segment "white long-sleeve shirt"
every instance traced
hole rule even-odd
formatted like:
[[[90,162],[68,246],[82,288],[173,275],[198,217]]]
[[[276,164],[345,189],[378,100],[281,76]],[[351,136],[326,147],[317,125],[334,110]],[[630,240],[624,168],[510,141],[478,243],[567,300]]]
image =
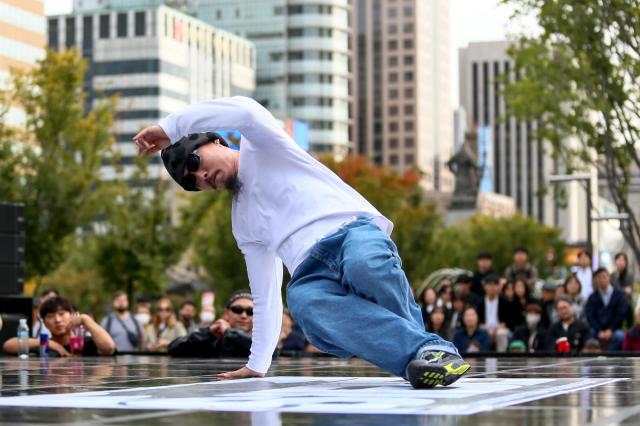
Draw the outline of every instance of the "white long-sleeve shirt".
[[[251,352],[247,367],[255,372],[266,373],[279,338],[282,318],[281,286],[283,261],[292,275],[299,264],[305,259],[311,248],[319,239],[338,229],[341,224],[355,216],[368,216],[387,234],[391,233],[393,224],[376,210],[370,203],[327,168],[295,144],[269,112],[254,100],[244,97],[233,97],[214,100],[192,105],[163,119],[159,124],[173,143],[187,134],[210,131],[237,130],[242,134],[238,175],[242,188],[232,203],[232,231],[246,262],[250,286],[254,300],[254,315]]]

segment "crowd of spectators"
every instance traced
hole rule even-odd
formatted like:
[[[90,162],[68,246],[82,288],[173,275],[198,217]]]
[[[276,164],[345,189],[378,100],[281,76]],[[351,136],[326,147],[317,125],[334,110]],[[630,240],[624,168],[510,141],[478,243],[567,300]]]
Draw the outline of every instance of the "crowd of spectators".
[[[513,252],[513,262],[501,275],[495,271],[491,252],[478,253],[476,271],[444,276],[432,285],[426,286],[415,296],[421,307],[426,330],[437,334],[454,343],[462,353],[479,352],[567,352],[640,351],[640,309],[634,309],[633,275],[629,272],[627,255],[620,253],[615,257],[616,271],[611,274],[603,267],[592,269],[592,255],[587,251],[581,251],[573,273],[562,282],[540,280],[537,268],[530,262],[526,247],[517,247]],[[110,309],[98,324],[91,315],[79,313],[70,301],[54,290],[41,292],[33,312],[30,348],[37,353],[41,333],[50,335],[50,352],[52,356],[129,354],[134,353],[163,353],[178,357],[249,357],[253,324],[253,300],[249,291],[240,291],[233,294],[225,305],[221,316],[217,319],[212,305],[200,308],[189,299],[175,306],[171,298],[164,297],[154,300],[140,296],[131,309],[127,293],[120,291],[113,293]],[[276,352],[315,353],[320,351],[308,342],[285,308],[280,338]],[[18,351],[18,340],[12,337],[3,346],[5,353],[14,354]],[[84,344],[78,349],[69,344],[74,337],[80,337]]]
[[[640,309],[634,308],[633,276],[628,269],[628,258],[623,252],[615,256],[616,271],[612,274],[604,267],[592,268],[592,254],[585,250],[579,253],[577,264],[573,272],[561,283],[551,280],[541,281],[536,266],[530,263],[527,248],[517,247],[513,252],[513,263],[500,275],[494,269],[491,253],[485,252],[478,253],[476,272],[446,277],[418,293],[417,299],[421,306],[426,329],[452,341],[461,352],[570,352],[575,353],[609,351],[631,351],[640,349]]]

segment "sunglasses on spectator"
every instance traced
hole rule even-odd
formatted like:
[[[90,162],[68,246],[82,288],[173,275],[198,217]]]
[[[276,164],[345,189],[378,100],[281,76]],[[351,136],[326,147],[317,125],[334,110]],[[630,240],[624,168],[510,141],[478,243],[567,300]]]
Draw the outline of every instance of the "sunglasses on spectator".
[[[241,315],[244,311],[248,316],[253,316],[253,308],[251,307],[243,308],[245,307],[235,305],[230,307],[229,306],[229,310],[235,314]]]
[[[171,312],[171,308],[169,307],[158,307],[156,310],[160,312],[165,311],[169,312],[170,310]]]

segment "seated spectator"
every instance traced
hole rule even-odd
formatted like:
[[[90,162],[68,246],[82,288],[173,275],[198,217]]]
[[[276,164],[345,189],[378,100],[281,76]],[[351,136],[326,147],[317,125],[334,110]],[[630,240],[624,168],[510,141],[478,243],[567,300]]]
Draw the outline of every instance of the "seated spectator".
[[[609,272],[605,268],[599,268],[593,273],[594,291],[587,301],[586,308],[586,317],[592,331],[592,335],[600,341],[602,347],[611,351],[617,351],[621,350],[624,338],[623,323],[627,317],[629,308],[626,295],[621,291],[613,288],[610,282]]]
[[[177,338],[182,337],[187,335],[186,331],[182,323],[178,322],[175,317],[171,300],[167,298],[162,298],[157,303],[156,312],[152,321],[147,328],[145,333],[146,349],[153,352],[166,352],[169,344]]]
[[[215,310],[213,306],[205,306],[201,311],[199,316],[200,320],[200,327],[207,327],[212,324],[215,320]]]
[[[283,318],[280,336],[278,345],[278,349],[282,351],[296,351],[301,352],[305,350],[306,343],[304,334],[299,327],[293,320],[288,310],[286,308],[283,313]]]
[[[473,279],[470,275],[464,274],[458,277],[456,283],[454,290],[454,295],[459,295],[466,299],[466,303],[477,308],[482,300],[482,298],[472,291]],[[482,294],[484,298],[484,290],[482,290]]]
[[[624,292],[630,300],[633,290],[633,275],[629,269],[628,264],[629,264],[627,255],[623,252],[618,252],[615,257],[615,261],[616,271],[611,276],[611,283],[613,287]]]
[[[451,319],[449,324],[449,328],[448,335],[451,336],[455,333],[458,328],[462,326],[462,318],[464,309],[468,306],[472,306],[475,308],[476,306],[467,302],[465,296],[460,295],[454,292],[453,307],[453,311]]]
[[[565,291],[565,295],[569,297],[572,301],[573,306],[574,314],[576,318],[582,318],[584,313],[584,307],[586,303],[586,299],[583,298],[582,293],[582,287],[580,282],[576,275],[572,273],[565,281],[563,285]]]
[[[546,328],[550,327],[550,325],[558,320],[556,308],[556,293],[557,285],[552,281],[545,281],[542,287],[542,300],[541,302],[543,311],[542,314],[542,325]]]
[[[129,304],[128,295],[122,291],[116,291],[112,297],[112,311],[102,320],[101,325],[110,335],[116,344],[117,352],[132,352],[141,350],[143,348],[144,330],[137,320],[129,311]]]
[[[582,353],[600,353],[602,352],[602,348],[598,339],[593,338],[589,338],[586,342],[582,351]]]
[[[541,322],[542,316],[542,308],[538,303],[530,302],[525,306],[526,319],[526,323],[518,326],[514,331],[512,337],[512,341],[522,341],[525,346],[524,352],[532,353],[539,352],[551,351],[552,349],[550,342],[549,334],[546,328],[542,326]]]
[[[640,351],[640,305],[636,311],[636,323],[633,328],[629,328],[625,335],[622,350],[627,351]]]
[[[57,356],[61,357],[111,355],[115,352],[116,346],[109,334],[96,323],[92,318],[85,314],[77,315],[71,302],[64,298],[55,296],[47,299],[40,307],[40,316],[43,320],[44,324],[51,333],[51,338],[49,342],[50,356]],[[74,329],[82,325],[87,333],[83,338],[83,344],[81,352],[72,352],[70,345],[71,340],[74,336]],[[17,337],[6,341],[3,348],[6,353],[14,355],[18,353],[18,341]],[[28,340],[30,350],[38,351],[40,343],[39,339],[32,338]]]
[[[519,246],[513,250],[513,263],[505,270],[504,277],[509,281],[514,281],[519,276],[524,278],[530,290],[533,291],[535,283],[538,278],[538,272],[535,266],[529,263],[529,256],[528,251],[525,247]]]
[[[51,337],[51,334],[44,324],[39,314],[39,309],[49,298],[58,297],[60,296],[58,291],[54,289],[47,289],[42,291],[39,298],[34,298],[33,310],[32,315],[32,322],[31,337],[39,339],[40,335],[44,333]]]
[[[505,324],[510,330],[514,330],[518,326],[524,323],[524,313],[523,315],[524,308],[519,305],[515,298],[514,286],[514,282],[507,282],[502,289],[502,294],[505,299],[508,303],[509,308],[508,310],[508,314],[505,320]]]
[[[437,303],[437,295],[434,289],[430,287],[426,287],[419,296],[418,300],[421,307],[421,311],[424,323],[426,324],[428,321],[428,317],[431,312]]]
[[[174,340],[169,346],[168,353],[173,356],[192,357],[237,357],[244,358],[249,356],[251,344],[251,334],[253,323],[253,297],[246,289],[234,293],[230,298],[223,313],[223,316],[208,327],[203,327],[188,335]]]
[[[552,324],[549,331],[550,339],[549,345],[551,350],[555,350],[557,340],[561,338],[566,337],[569,343],[571,352],[576,353],[581,352],[587,340],[591,334],[590,327],[586,322],[576,318],[573,311],[573,304],[571,299],[567,296],[562,296],[556,302],[556,309],[559,320]]]
[[[434,333],[438,335],[446,340],[450,340],[449,335],[450,332],[445,310],[442,306],[438,306],[432,310],[426,328],[427,331]]]
[[[178,313],[179,320],[183,325],[187,333],[191,333],[197,330],[198,326],[195,321],[197,310],[195,303],[191,301],[185,301],[180,305]]]
[[[493,269],[493,259],[491,254],[487,251],[483,251],[478,254],[477,259],[477,266],[476,270],[473,275],[472,279],[472,283],[471,292],[475,294],[480,299],[485,296],[484,292],[483,283],[484,279],[489,275],[494,275],[495,273]]]
[[[450,321],[453,311],[453,289],[451,281],[449,279],[445,279],[440,282],[440,286],[437,293],[438,297],[436,305],[443,308],[446,318],[446,322]]]
[[[483,285],[484,285],[485,295],[484,299],[480,304],[477,311],[482,328],[486,329],[490,336],[494,346],[498,352],[505,352],[508,346],[509,330],[506,326],[510,311],[510,306],[506,299],[500,295],[499,284],[499,277],[496,275],[490,275],[485,278]]]
[[[575,273],[582,286],[581,290],[583,299],[586,301],[593,292],[593,283],[592,254],[588,250],[584,250],[579,253],[577,257],[578,263],[575,268]]]
[[[453,342],[457,349],[462,353],[475,352],[486,352],[491,351],[491,338],[486,330],[480,328],[478,314],[475,308],[469,306],[463,311],[462,327],[457,330],[454,337]]]
[[[135,319],[142,328],[145,333],[147,328],[151,320],[151,308],[144,304],[136,304],[134,315]]]

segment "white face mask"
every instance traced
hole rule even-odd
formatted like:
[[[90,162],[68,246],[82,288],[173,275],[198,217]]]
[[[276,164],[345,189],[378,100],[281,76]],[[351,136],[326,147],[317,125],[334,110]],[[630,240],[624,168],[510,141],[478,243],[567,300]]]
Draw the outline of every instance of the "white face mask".
[[[528,325],[533,326],[537,325],[540,321],[541,317],[539,314],[534,314],[530,313],[526,315],[526,321]]]
[[[205,311],[200,313],[200,318],[201,322],[206,323],[210,323],[214,321],[215,317],[214,313],[209,311]]]
[[[150,321],[150,315],[145,313],[140,313],[135,315],[135,318],[138,323],[143,326],[147,325]]]

